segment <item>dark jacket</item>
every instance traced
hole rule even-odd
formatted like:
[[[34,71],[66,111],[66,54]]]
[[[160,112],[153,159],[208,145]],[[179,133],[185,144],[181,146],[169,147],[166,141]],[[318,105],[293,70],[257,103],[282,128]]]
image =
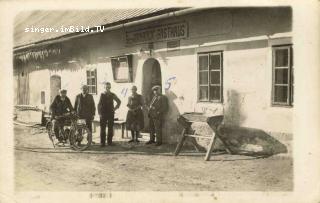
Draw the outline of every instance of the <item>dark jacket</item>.
[[[61,100],[61,96],[59,95],[57,95],[50,106],[50,109],[52,114],[52,118],[56,117],[54,116],[59,116],[63,115],[63,114],[68,112],[73,111],[73,107],[72,106],[69,98],[67,96],[64,101]]]
[[[162,119],[166,112],[167,112],[168,108],[168,103],[167,98],[163,95],[158,95],[153,97],[149,106],[149,114],[148,112],[149,117],[158,119]]]
[[[83,119],[93,119],[93,118],[95,114],[95,109],[96,111],[94,100],[92,95],[90,94],[86,94],[85,98],[82,93],[81,93],[77,95],[75,101],[74,108],[78,116]]]
[[[98,105],[98,112],[100,116],[105,117],[111,114],[114,114],[114,109],[119,107],[121,103],[120,99],[113,93],[111,92],[107,93],[103,93],[100,95],[100,99]],[[114,101],[116,101],[116,107],[114,107]]]

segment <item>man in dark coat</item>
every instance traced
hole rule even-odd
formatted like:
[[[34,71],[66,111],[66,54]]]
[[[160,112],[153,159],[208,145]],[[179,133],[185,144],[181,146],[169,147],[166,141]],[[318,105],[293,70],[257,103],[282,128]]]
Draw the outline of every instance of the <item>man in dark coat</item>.
[[[120,106],[121,102],[119,98],[113,93],[110,90],[112,85],[108,82],[104,84],[105,92],[101,94],[100,99],[98,105],[98,112],[100,116],[100,137],[101,147],[105,146],[106,138],[106,125],[108,122],[108,132],[107,141],[108,145],[112,145],[113,129],[114,120],[114,116],[115,110],[117,110]],[[115,107],[114,105],[114,101],[117,103]]]
[[[56,137],[57,137],[59,141],[62,141],[59,136],[59,131],[62,127],[63,128],[65,120],[67,120],[62,116],[66,113],[74,111],[73,110],[73,108],[71,104],[70,99],[66,96],[67,92],[67,91],[63,89],[61,90],[60,91],[60,95],[57,95],[50,106],[52,123],[53,126],[52,127]]]
[[[156,135],[156,146],[160,146],[162,143],[162,126],[165,113],[167,112],[168,106],[167,100],[165,96],[161,94],[161,88],[158,84],[152,88],[152,90],[154,95],[149,106],[149,110],[148,114],[149,118],[150,136],[150,140],[145,144],[150,144],[155,143],[155,133]]]
[[[90,131],[91,133],[92,131],[92,122],[94,118],[95,112],[95,105],[94,100],[92,95],[88,93],[89,91],[89,89],[87,85],[83,85],[81,88],[82,92],[76,96],[74,107],[75,110],[80,119],[85,119],[86,121],[86,125]]]

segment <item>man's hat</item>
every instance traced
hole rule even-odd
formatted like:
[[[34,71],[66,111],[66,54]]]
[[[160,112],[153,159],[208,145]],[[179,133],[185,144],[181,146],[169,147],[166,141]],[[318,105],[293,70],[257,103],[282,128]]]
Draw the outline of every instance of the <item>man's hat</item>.
[[[88,89],[88,85],[84,84],[82,84],[81,87],[81,89]]]
[[[59,92],[62,93],[67,93],[67,90],[65,89],[60,89]]]
[[[161,86],[160,85],[156,85],[152,87],[152,91],[153,90],[161,89]]]

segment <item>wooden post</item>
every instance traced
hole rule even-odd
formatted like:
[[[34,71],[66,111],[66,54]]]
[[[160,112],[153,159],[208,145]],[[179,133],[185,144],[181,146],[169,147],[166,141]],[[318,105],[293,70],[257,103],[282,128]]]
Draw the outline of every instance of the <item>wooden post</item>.
[[[209,145],[208,148],[205,158],[205,161],[208,161],[210,159],[211,153],[212,152],[215,141],[215,138],[216,136],[214,132]]]
[[[182,147],[185,140],[186,136],[185,137],[186,128],[184,128],[181,135],[180,141],[178,143],[175,151],[174,154],[176,157],[178,155]]]

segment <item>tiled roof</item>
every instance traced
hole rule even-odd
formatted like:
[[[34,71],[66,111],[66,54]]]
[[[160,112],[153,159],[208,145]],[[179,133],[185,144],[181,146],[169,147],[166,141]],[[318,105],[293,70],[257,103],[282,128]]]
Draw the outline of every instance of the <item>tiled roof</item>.
[[[77,10],[53,11],[54,10],[46,11],[45,10],[37,11],[23,12],[18,14],[15,19],[14,32],[14,47],[25,45],[45,40],[49,40],[73,33],[65,32],[48,32],[44,33],[34,32],[25,32],[25,28],[38,27],[59,29],[62,27],[76,26],[81,27],[81,26],[93,28],[102,25],[110,26],[145,18],[162,14],[181,9],[177,8],[156,8],[150,9],[142,8],[140,9],[120,9],[98,10],[87,10],[81,11]]]

